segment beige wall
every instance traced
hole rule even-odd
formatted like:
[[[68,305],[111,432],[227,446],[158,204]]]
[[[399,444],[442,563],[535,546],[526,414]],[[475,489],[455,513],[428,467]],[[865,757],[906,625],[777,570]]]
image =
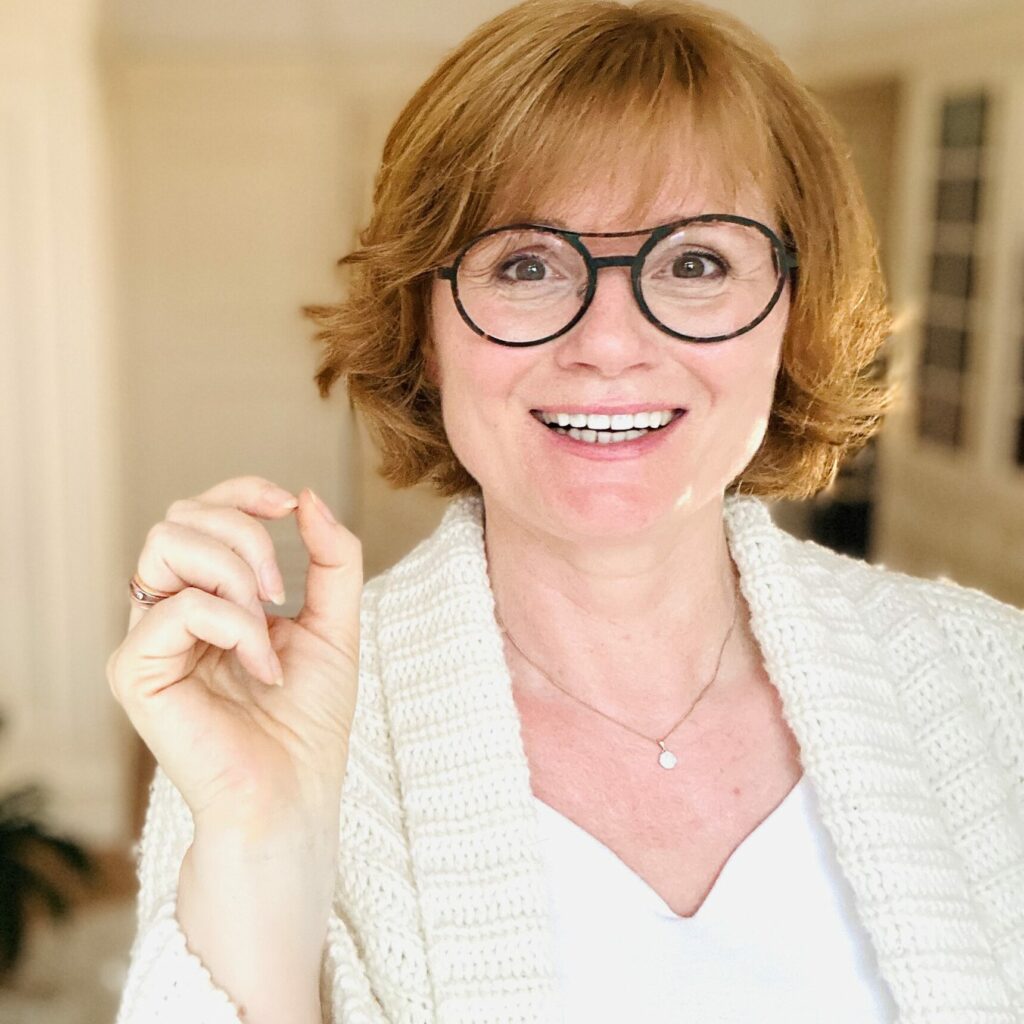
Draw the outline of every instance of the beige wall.
[[[376,475],[377,456],[349,407],[342,383],[326,403],[317,394],[312,377],[322,350],[312,342],[313,325],[298,314],[302,303],[335,300],[344,289],[334,264],[367,214],[371,182],[384,134],[413,85],[408,61],[399,69],[380,61],[360,69],[353,61],[242,59],[203,60],[137,56],[118,60],[112,69],[112,112],[118,127],[121,354],[130,388],[123,395],[126,435],[127,550],[134,552],[173,498],[193,494],[227,476],[255,472],[293,489],[312,485],[362,538],[367,575],[373,575],[394,561],[438,520],[442,503],[423,490],[394,492]],[[301,604],[306,558],[293,521],[267,524],[279,553],[292,614]]]
[[[102,81],[93,46],[98,5],[84,0],[31,3],[11,1],[0,7],[0,478],[0,710],[10,723],[0,739],[4,786],[30,780],[44,784],[49,794],[46,815],[90,839],[108,836],[120,828],[125,795],[124,736],[101,670],[126,608],[112,569],[120,559],[121,516],[116,401],[117,364],[112,339],[107,127],[101,92]]]
[[[112,70],[111,111],[117,126],[118,207],[119,349],[125,387],[122,393],[127,530],[123,540],[126,558],[140,547],[150,526],[174,499],[197,494],[230,475],[259,474],[294,490],[310,485],[348,520],[357,505],[351,489],[353,434],[347,402],[341,388],[326,402],[319,400],[312,378],[320,352],[311,342],[312,325],[301,317],[300,304],[332,296],[337,288],[333,265],[340,240],[352,232],[351,211],[343,199],[351,184],[344,126],[328,71],[308,62],[211,63],[165,60],[123,61]],[[289,599],[301,596],[306,560],[293,520],[267,524],[277,545]]]

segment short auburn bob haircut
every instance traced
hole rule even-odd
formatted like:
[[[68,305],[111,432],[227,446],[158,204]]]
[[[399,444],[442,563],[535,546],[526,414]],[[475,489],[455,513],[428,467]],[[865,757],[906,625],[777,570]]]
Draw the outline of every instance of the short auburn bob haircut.
[[[645,0],[629,6],[607,0],[528,0],[487,21],[446,57],[404,107],[387,138],[375,183],[371,218],[355,249],[338,262],[351,269],[347,295],[340,304],[305,306],[325,350],[315,377],[322,398],[340,376],[346,378],[351,399],[384,457],[378,472],[396,488],[427,481],[444,497],[480,489],[452,452],[443,425],[439,390],[428,375],[430,297],[433,275],[466,241],[491,225],[533,219],[546,201],[575,194],[600,172],[630,199],[639,218],[646,197],[657,196],[682,138],[694,140],[689,151],[729,194],[754,181],[799,258],[768,428],[760,448],[729,489],[773,499],[808,497],[831,483],[845,454],[857,449],[876,431],[891,397],[876,358],[892,327],[872,224],[858,179],[836,125],[766,42],[733,17],[690,0]]]

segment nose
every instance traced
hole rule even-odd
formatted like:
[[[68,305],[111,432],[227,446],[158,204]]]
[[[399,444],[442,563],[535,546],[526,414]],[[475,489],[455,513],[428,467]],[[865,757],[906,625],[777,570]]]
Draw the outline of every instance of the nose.
[[[561,367],[568,368],[585,366],[599,371],[602,376],[615,377],[632,368],[653,364],[657,356],[660,332],[643,315],[633,295],[629,268],[609,262],[599,269],[595,291],[591,303],[578,323],[557,341],[556,360]]]

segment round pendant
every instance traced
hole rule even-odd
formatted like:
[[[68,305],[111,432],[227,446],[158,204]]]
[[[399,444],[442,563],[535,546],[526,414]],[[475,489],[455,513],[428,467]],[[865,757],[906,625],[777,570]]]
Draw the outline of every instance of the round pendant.
[[[658,759],[659,764],[665,769],[671,769],[675,767],[677,763],[677,757],[670,751],[666,749],[663,749]]]

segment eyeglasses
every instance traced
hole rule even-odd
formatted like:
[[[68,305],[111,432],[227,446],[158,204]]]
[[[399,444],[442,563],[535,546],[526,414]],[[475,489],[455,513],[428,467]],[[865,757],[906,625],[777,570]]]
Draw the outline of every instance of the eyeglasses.
[[[472,238],[458,253],[451,265],[435,269],[437,276],[450,282],[455,303],[467,326],[491,342],[511,346],[539,345],[569,331],[584,315],[596,292],[597,272],[606,267],[629,267],[634,298],[646,319],[678,340],[714,343],[741,335],[761,323],[779,301],[788,275],[796,278],[797,254],[765,224],[737,215],[708,213],[641,230],[618,232],[573,232],[541,224],[523,223],[493,228]],[[593,256],[581,239],[587,237],[625,237],[648,235],[635,255]]]

